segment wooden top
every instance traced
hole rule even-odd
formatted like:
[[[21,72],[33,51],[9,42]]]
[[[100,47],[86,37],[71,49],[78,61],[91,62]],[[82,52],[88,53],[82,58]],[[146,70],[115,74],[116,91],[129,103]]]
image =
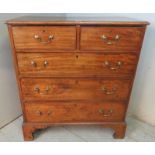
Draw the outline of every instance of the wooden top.
[[[145,21],[139,21],[135,19],[123,17],[49,17],[38,17],[27,16],[23,17],[20,17],[15,19],[9,20],[6,23],[10,25],[77,25],[75,24],[84,25],[104,25],[123,26],[144,26],[149,24],[149,22]]]

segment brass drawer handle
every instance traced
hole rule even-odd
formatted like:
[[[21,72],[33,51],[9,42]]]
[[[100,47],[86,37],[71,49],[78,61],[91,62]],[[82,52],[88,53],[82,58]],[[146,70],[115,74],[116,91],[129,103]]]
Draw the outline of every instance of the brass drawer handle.
[[[41,116],[42,114],[42,112],[38,110],[36,111],[36,115]]]
[[[112,64],[108,61],[105,61],[104,63],[104,67],[105,66],[111,70],[117,70],[121,68],[123,64],[123,62],[122,61],[118,61],[115,65],[115,67],[111,65]]]
[[[50,43],[54,38],[54,35],[50,35],[48,36],[48,40],[47,41],[43,41],[43,39],[38,35],[34,35],[34,39],[35,39],[41,43],[46,44]]]
[[[102,114],[103,114],[104,117],[108,117],[112,115],[113,111],[112,109],[108,110],[100,109],[97,111]]]
[[[44,114],[39,110],[38,110],[34,113],[38,116],[40,116]],[[53,113],[50,111],[51,110],[47,111],[47,115],[49,116]]]
[[[36,62],[32,60],[31,63],[31,64],[33,67],[37,67],[37,63]]]
[[[40,90],[39,86],[35,86],[34,89],[35,92],[38,93],[40,92]]]
[[[47,112],[48,117],[49,116],[53,113],[49,110],[48,112]]]
[[[50,88],[50,86],[46,86],[45,91],[47,94],[49,92]]]
[[[48,62],[46,59],[44,62],[44,67],[47,67],[49,63]]]
[[[106,95],[111,95],[115,93],[116,93],[116,88],[111,89],[113,90],[109,90],[104,86],[102,86],[101,89]]]
[[[37,67],[37,63],[33,60],[32,59],[31,64],[33,67]],[[47,67],[49,63],[46,59],[43,64],[45,68],[46,67]]]
[[[106,36],[107,35],[102,35],[101,38],[106,44],[111,45],[113,44],[113,42],[119,41],[120,37],[118,34],[116,35],[115,36],[115,37],[111,39]]]
[[[45,95],[48,94],[49,90],[50,90],[50,86],[46,86],[45,91],[44,89],[44,93],[40,91],[40,90],[39,86],[35,86],[34,89],[35,92],[41,95]]]

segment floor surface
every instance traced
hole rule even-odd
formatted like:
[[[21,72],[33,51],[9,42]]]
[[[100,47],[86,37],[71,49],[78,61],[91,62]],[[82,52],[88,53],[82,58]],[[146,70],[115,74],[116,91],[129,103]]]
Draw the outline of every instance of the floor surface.
[[[117,140],[112,138],[113,132],[113,130],[100,127],[101,126],[71,126],[53,127],[42,130],[35,133],[35,137],[34,141],[39,142],[109,142],[135,142],[133,141],[142,142],[147,142],[155,141],[155,127],[153,127],[132,117],[128,117],[127,119],[127,123],[128,125],[125,138],[121,140],[121,139]],[[22,121],[22,116],[0,130],[0,141],[3,142],[21,142],[23,141],[22,128],[21,129]]]

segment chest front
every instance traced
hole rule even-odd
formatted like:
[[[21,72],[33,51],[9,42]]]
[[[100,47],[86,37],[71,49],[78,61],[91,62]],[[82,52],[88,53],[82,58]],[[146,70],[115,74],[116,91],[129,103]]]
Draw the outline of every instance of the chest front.
[[[25,140],[33,140],[33,135],[32,134],[35,130],[55,125],[80,124],[90,124],[99,125],[112,128],[115,130],[115,138],[124,138],[126,126],[125,118],[131,91],[134,78],[142,44],[147,23],[132,24],[116,23],[107,25],[95,23],[91,24],[84,24],[80,22],[64,24],[46,23],[42,22],[36,24],[32,24],[19,22],[13,24],[8,22],[9,31],[13,53],[18,86],[19,86],[19,92],[22,105],[24,119],[23,130]]]

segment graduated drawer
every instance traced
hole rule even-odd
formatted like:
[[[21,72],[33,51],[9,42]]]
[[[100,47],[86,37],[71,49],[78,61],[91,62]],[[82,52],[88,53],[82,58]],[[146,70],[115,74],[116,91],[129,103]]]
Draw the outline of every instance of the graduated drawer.
[[[49,78],[23,78],[22,80],[21,78],[21,83],[22,95],[24,100],[49,100],[53,101],[84,100],[126,100],[128,97],[131,85],[131,80],[120,80],[98,79],[81,79],[61,78],[55,78],[57,79]]]
[[[68,50],[70,49],[72,50],[76,48],[76,27],[72,26],[14,26],[12,28],[14,43],[16,49],[45,49],[64,49]]]
[[[26,121],[30,122],[59,123],[76,123],[81,122],[79,123],[86,122],[99,122],[106,121],[104,122],[117,121],[123,121],[124,119],[126,108],[126,104],[113,102],[115,103],[103,103],[99,102],[93,103],[85,103],[81,102],[77,103],[61,102],[63,103],[26,103],[25,106],[25,111]]]
[[[137,62],[137,56],[132,54],[107,54],[97,53],[99,54],[91,53],[60,53],[62,54],[56,53],[18,53],[17,56],[19,73],[24,76],[41,76],[62,77],[95,77],[116,76],[132,76],[135,70]]]
[[[130,51],[134,52],[136,51],[140,51],[141,46],[145,30],[145,28],[143,27],[91,27],[85,26],[87,27],[81,27],[81,33],[80,48],[81,50],[85,50],[112,51],[116,52],[121,51],[125,52]]]

